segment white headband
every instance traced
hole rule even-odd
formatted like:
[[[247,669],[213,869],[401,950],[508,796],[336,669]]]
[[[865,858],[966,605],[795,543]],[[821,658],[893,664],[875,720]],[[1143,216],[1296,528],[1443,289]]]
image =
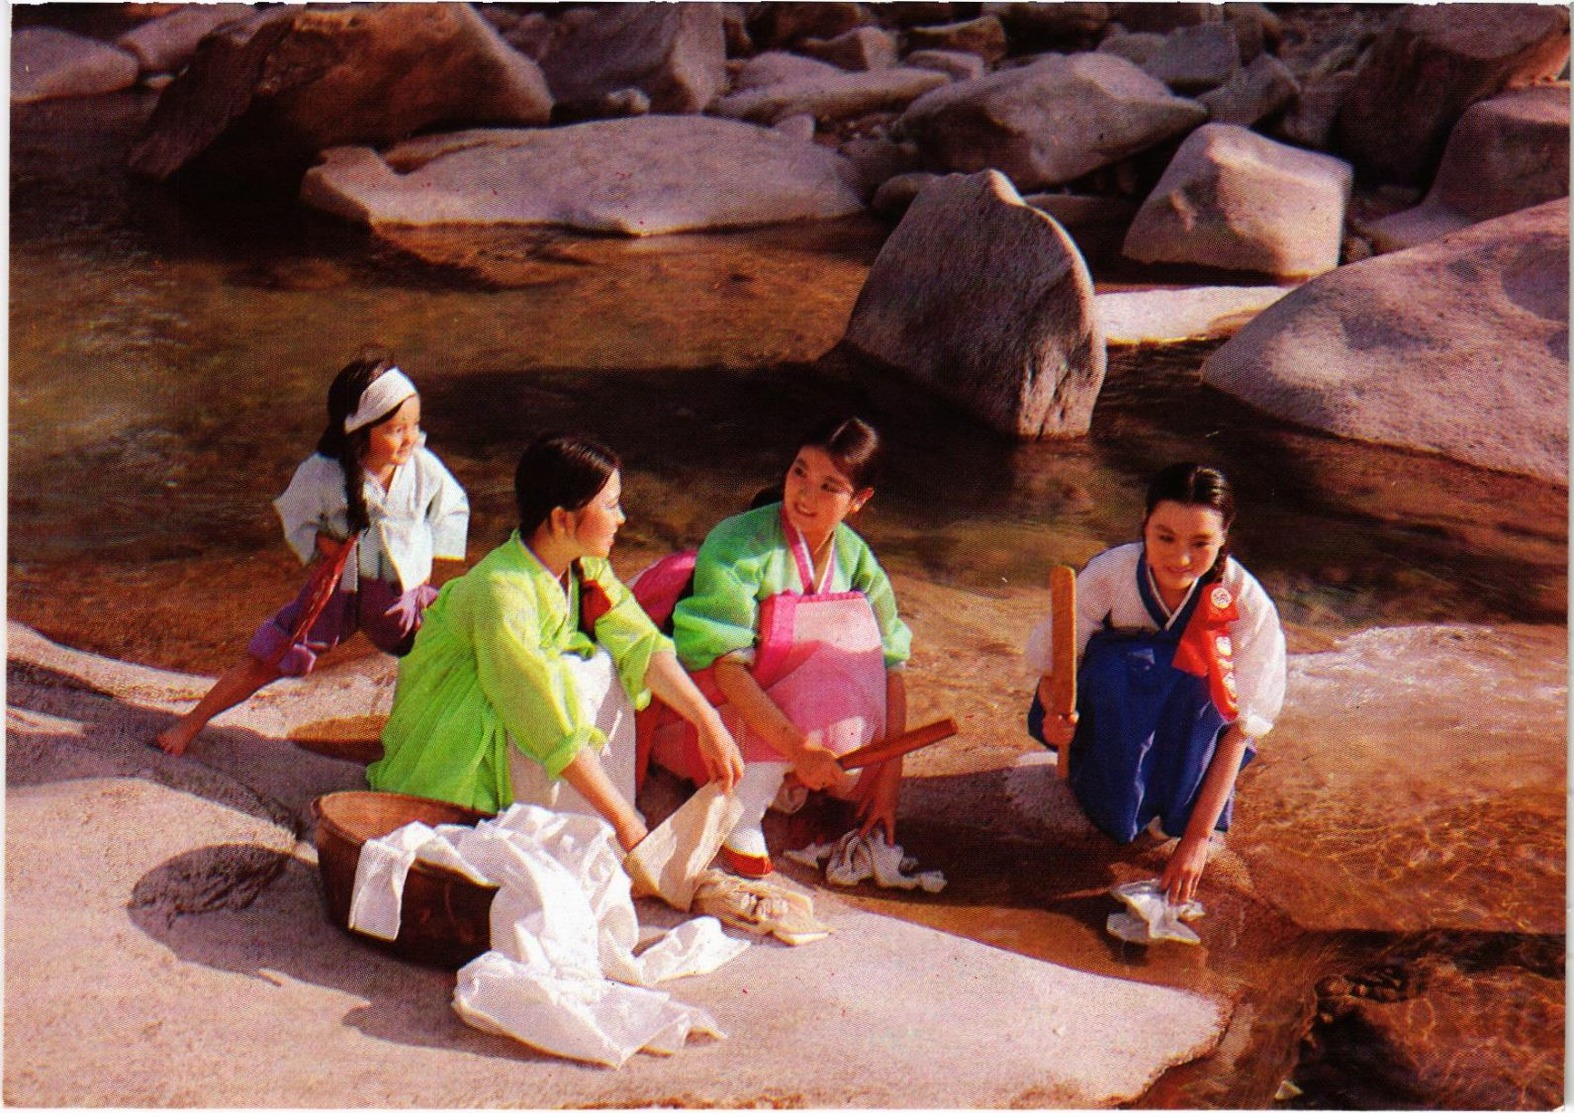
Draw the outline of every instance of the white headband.
[[[417,394],[416,386],[396,367],[389,367],[363,391],[356,411],[345,419],[344,432],[350,433],[366,426],[397,408],[403,401]]]

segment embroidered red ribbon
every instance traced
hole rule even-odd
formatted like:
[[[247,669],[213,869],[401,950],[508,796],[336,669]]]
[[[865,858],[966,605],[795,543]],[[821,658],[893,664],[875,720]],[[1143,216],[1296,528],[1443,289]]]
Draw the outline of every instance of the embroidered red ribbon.
[[[1198,589],[1202,595],[1178,644],[1172,663],[1176,668],[1199,677],[1207,677],[1211,697],[1220,714],[1228,721],[1234,721],[1240,713],[1233,667],[1233,649],[1228,630],[1230,624],[1239,619],[1239,610],[1233,595],[1224,585],[1215,583]]]

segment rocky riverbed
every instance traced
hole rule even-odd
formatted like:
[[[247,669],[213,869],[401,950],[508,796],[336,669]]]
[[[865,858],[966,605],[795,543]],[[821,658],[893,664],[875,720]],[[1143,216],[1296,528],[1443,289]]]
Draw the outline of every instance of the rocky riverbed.
[[[1562,1101],[1566,754],[1567,12],[1527,5],[1469,6],[1466,35],[1417,6],[835,4],[575,9],[508,4],[314,9],[97,5],[19,9],[13,49],[9,618],[8,689],[6,1101],[24,1105],[855,1105],[1547,1108]],[[446,1008],[452,979],[383,958],[331,930],[317,899],[308,803],[319,792],[360,785],[360,767],[290,743],[373,745],[394,663],[355,649],[225,719],[181,762],[144,749],[149,730],[196,695],[298,576],[266,507],[314,436],[324,377],[369,335],[390,343],[421,385],[433,443],[472,493],[472,561],[508,528],[507,462],[534,428],[592,423],[626,454],[632,515],[616,560],[625,573],[702,533],[779,469],[780,444],[813,411],[856,407],[876,416],[894,444],[891,475],[861,526],[886,562],[916,633],[914,717],[957,715],[963,733],[918,759],[901,807],[902,841],[952,882],[936,897],[816,890],[840,936],[791,954],[757,949],[743,977],[694,986],[734,1036],[606,1079],[468,1032]],[[1131,536],[1142,476],[1182,455],[1222,463],[1243,494],[1235,548],[1281,604],[1293,650],[1289,708],[1242,784],[1236,827],[1206,879],[1202,948],[1124,946],[1103,933],[1110,884],[1153,874],[1163,850],[1114,848],[1089,829],[1021,727],[1020,640],[1043,605],[1042,571]],[[1327,200],[1234,237],[1207,197]],[[834,1085],[799,1053],[758,1061],[786,1003],[800,1048],[836,1052]],[[891,1012],[889,992],[917,972],[962,1030],[955,1047],[921,1001]],[[1025,89],[1052,90],[1065,126],[997,109]],[[1088,131],[1119,126],[1109,162],[1088,164]],[[503,205],[463,188],[479,168],[510,191]],[[1037,369],[1048,396],[1023,395],[999,369]],[[368,88],[403,115],[340,111]],[[925,332],[961,298],[980,313]],[[465,83],[484,78],[497,93],[480,113]],[[808,980],[825,966],[854,976],[845,989]],[[750,166],[695,155],[737,144]]]

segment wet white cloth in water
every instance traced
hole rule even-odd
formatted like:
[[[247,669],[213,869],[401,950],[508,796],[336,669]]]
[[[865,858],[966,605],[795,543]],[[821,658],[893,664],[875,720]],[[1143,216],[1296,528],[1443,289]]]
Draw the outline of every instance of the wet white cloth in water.
[[[867,836],[860,836],[856,830],[850,831],[835,843],[819,843],[785,854],[790,859],[814,869],[825,860],[825,880],[832,885],[850,887],[870,878],[881,887],[910,890],[920,887],[924,892],[937,893],[945,887],[946,881],[942,872],[933,870],[916,873],[917,860],[906,855],[902,847],[888,842],[882,829],[877,827]]]
[[[434,831],[417,822],[380,840],[394,855],[374,851],[360,910],[386,929],[388,921],[378,905],[386,905],[405,850],[424,860],[429,849],[435,860],[500,887],[490,914],[492,949],[460,969],[453,1002],[456,1013],[474,1027],[506,1035],[551,1054],[618,1067],[637,1051],[675,1052],[691,1032],[723,1036],[710,1014],[642,986],[687,975],[711,972],[744,950],[748,943],[726,936],[717,920],[702,916],[668,932],[637,957],[639,927],[620,851],[610,827],[603,820],[517,803],[499,817],[470,827],[444,826]],[[363,891],[358,865],[357,895]]]
[[[1205,914],[1203,905],[1195,899],[1179,905],[1169,903],[1156,878],[1113,886],[1109,892],[1126,905],[1129,911],[1110,914],[1106,922],[1107,932],[1124,941],[1142,944],[1158,941],[1174,941],[1192,945],[1200,945],[1200,936],[1183,922],[1198,919]]]

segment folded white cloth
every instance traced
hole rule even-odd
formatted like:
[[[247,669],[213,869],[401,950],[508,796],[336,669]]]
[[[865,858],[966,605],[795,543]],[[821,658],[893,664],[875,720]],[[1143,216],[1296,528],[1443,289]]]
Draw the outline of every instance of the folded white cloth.
[[[399,894],[410,860],[428,858],[499,888],[490,913],[492,949],[460,969],[453,1004],[461,1018],[481,1029],[507,1035],[538,1049],[567,1057],[619,1066],[640,1049],[671,1054],[691,1032],[722,1036],[710,1014],[639,986],[714,970],[743,951],[748,943],[726,936],[715,918],[693,919],[669,931],[636,957],[640,931],[620,850],[609,825],[601,819],[517,803],[498,818],[471,827],[410,825],[364,845],[352,907],[368,925],[397,934]]]
[[[1109,892],[1125,904],[1128,911],[1110,914],[1106,922],[1106,929],[1110,934],[1125,941],[1142,944],[1158,941],[1172,941],[1199,946],[1201,938],[1183,922],[1197,919],[1206,914],[1203,905],[1195,899],[1179,905],[1171,904],[1155,878],[1113,886]]]
[[[942,872],[933,870],[915,873],[917,859],[906,855],[902,847],[888,842],[883,831],[878,827],[866,836],[860,836],[856,830],[850,831],[835,843],[819,843],[785,854],[790,859],[814,869],[825,860],[825,879],[830,884],[849,887],[871,878],[877,886],[909,890],[920,888],[925,892],[938,893],[947,883]]]

